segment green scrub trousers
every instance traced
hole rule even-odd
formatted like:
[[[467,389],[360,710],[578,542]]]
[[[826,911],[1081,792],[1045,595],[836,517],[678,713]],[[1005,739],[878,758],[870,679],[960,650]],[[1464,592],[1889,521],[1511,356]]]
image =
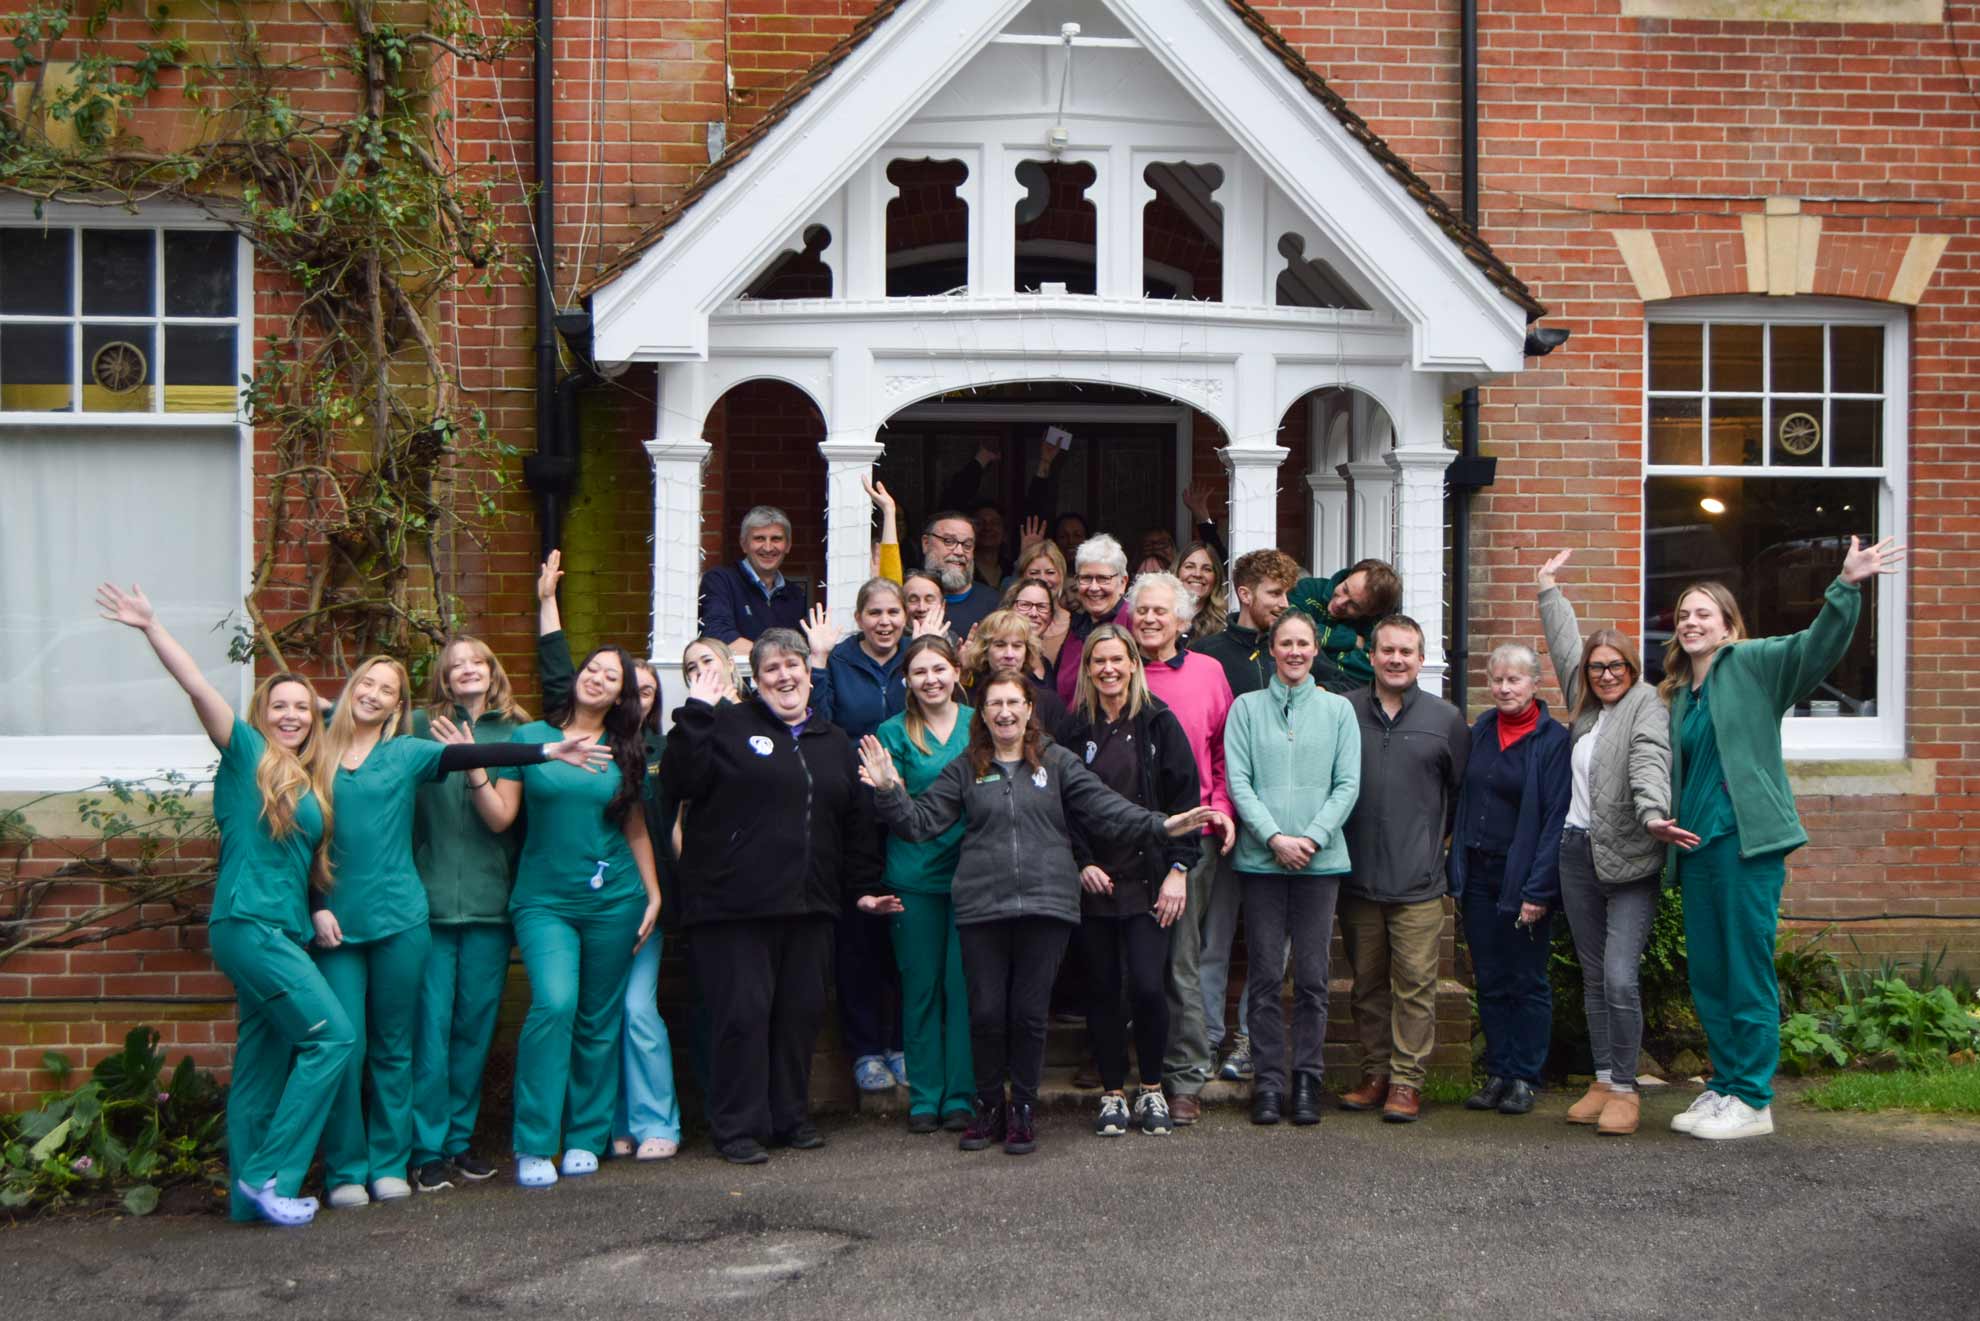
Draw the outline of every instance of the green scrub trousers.
[[[637,890],[622,900],[586,912],[524,903],[511,909],[516,939],[528,971],[532,1000],[518,1043],[514,1102],[514,1152],[553,1159],[567,1148],[606,1153],[617,1095],[625,995],[646,894]]]
[[[971,1052],[968,996],[962,966],[961,949],[950,895],[900,892],[903,911],[892,918],[892,939],[902,985],[902,1024],[912,1112],[937,1116],[972,1110],[975,1086]]]
[[[466,1154],[476,1125],[482,1097],[482,1077],[497,1023],[514,940],[509,923],[474,922],[431,926],[431,949],[423,970],[415,1050],[413,1167]]]
[[[423,972],[430,949],[429,927],[423,923],[380,939],[312,951],[318,968],[365,1048],[353,1058],[342,1079],[323,1135],[326,1185],[365,1184],[384,1178],[406,1178],[413,1141],[413,1051]]]
[[[1712,1069],[1711,1090],[1736,1097],[1756,1110],[1772,1104],[1772,1080],[1779,1062],[1779,999],[1774,958],[1779,905],[1785,881],[1785,851],[1740,859],[1737,833],[1722,835],[1678,856],[1690,982],[1697,1015],[1706,1034]]]
[[[259,1188],[272,1176],[280,1196],[298,1197],[337,1089],[353,1057],[356,1036],[347,1016],[313,962],[296,941],[271,926],[253,920],[223,919],[209,925],[209,943],[214,962],[235,986],[238,1005],[237,1040],[226,1112],[230,1181],[229,1215],[235,1221],[260,1220],[260,1210],[239,1192],[238,1181]]]

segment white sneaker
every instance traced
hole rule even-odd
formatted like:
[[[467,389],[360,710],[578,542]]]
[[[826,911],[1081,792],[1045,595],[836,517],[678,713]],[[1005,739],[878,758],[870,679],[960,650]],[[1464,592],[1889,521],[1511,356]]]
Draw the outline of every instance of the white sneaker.
[[[1736,1097],[1726,1096],[1711,1115],[1698,1121],[1690,1132],[1696,1138],[1712,1140],[1728,1140],[1769,1135],[1774,1132],[1770,1106],[1755,1110]]]
[[[383,1202],[408,1198],[413,1192],[408,1180],[390,1176],[376,1179],[371,1184],[371,1196],[374,1201]]]
[[[516,1170],[517,1183],[522,1187],[537,1188],[554,1185],[558,1180],[558,1172],[555,1163],[544,1157],[524,1155],[518,1155]]]
[[[258,1189],[244,1181],[236,1181],[241,1194],[253,1201],[264,1218],[277,1225],[290,1226],[306,1225],[312,1221],[319,1205],[314,1198],[290,1198],[281,1196],[275,1192],[276,1180],[272,1177]]]
[[[1712,1114],[1724,1098],[1717,1092],[1707,1089],[1684,1111],[1674,1116],[1670,1122],[1671,1131],[1690,1135],[1701,1120]]]
[[[600,1166],[595,1152],[572,1147],[564,1152],[561,1164],[561,1174],[565,1176],[579,1176],[595,1173]]]

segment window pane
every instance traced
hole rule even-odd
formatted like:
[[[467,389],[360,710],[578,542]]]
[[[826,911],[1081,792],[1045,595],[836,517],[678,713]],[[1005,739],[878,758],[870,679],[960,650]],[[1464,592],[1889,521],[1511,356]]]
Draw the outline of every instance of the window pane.
[[[11,229],[0,229],[0,312],[19,315],[72,315],[73,231],[66,230]]]
[[[237,405],[239,374],[236,357],[236,328],[231,326],[168,326],[165,330],[165,412],[233,413]]]
[[[119,315],[148,317],[157,314],[154,299],[155,260],[154,235],[150,230],[82,230],[82,313],[87,316]]]
[[[231,429],[205,432],[101,431],[69,428],[0,431],[0,598],[0,680],[9,696],[0,706],[0,736],[197,734],[200,728],[189,704],[138,638],[109,636],[89,605],[98,582],[139,576],[160,617],[224,694],[238,692],[238,671],[227,663],[228,634],[214,627],[239,605],[243,582],[240,549],[238,447]]]
[[[167,231],[164,238],[165,284],[165,315],[172,316],[229,317],[237,315],[236,282],[236,239],[232,231]]]
[[[1772,417],[1770,430],[1771,462],[1777,466],[1820,467],[1823,461],[1823,412],[1821,398],[1782,397],[1771,400]]]
[[[57,412],[72,410],[72,325],[0,324],[0,411]]]
[[[149,412],[153,404],[155,347],[152,325],[88,324],[83,327],[82,404],[84,412]]]
[[[1829,390],[1838,393],[1881,393],[1883,389],[1883,355],[1884,331],[1882,326],[1837,325],[1831,327],[1832,378]]]
[[[1652,398],[1649,402],[1649,462],[1656,465],[1698,464],[1703,462],[1701,443],[1702,401],[1697,399]]]
[[[1762,461],[1762,399],[1727,399],[1714,397],[1711,402],[1711,416],[1709,462],[1714,465],[1759,465]]]
[[[1884,462],[1882,444],[1884,403],[1880,400],[1833,400],[1831,404],[1830,461],[1833,466],[1881,466]]]
[[[1702,349],[1703,327],[1697,324],[1653,323],[1649,327],[1650,343],[1649,388],[1654,391],[1697,391],[1702,389]]]
[[[1762,351],[1763,327],[1755,325],[1715,323],[1710,326],[1711,391],[1759,392],[1762,388]]]
[[[1824,591],[1840,568],[1851,534],[1871,541],[1878,535],[1876,479],[1756,478],[1651,477],[1646,484],[1644,676],[1654,682],[1663,675],[1662,651],[1671,638],[1677,594],[1690,582],[1712,579],[1726,583],[1738,601],[1750,637],[1776,636],[1805,629],[1820,609]],[[1876,582],[1865,587],[1862,617],[1844,660],[1793,710],[1796,715],[1874,715],[1877,673]],[[1710,499],[1723,508],[1714,514],[1700,502]]]
[[[1770,389],[1774,392],[1820,392],[1824,389],[1823,370],[1823,327],[1819,325],[1777,325],[1772,328]]]

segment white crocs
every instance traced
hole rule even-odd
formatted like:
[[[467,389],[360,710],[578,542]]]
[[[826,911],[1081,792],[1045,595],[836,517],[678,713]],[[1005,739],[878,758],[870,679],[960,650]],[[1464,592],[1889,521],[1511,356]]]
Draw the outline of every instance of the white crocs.
[[[346,1183],[334,1186],[329,1190],[328,1203],[332,1209],[348,1209],[365,1206],[370,1202],[370,1195],[361,1183]]]
[[[276,1180],[272,1177],[258,1189],[243,1180],[236,1183],[242,1195],[254,1202],[262,1217],[272,1223],[284,1226],[299,1226],[311,1223],[319,1206],[315,1198],[292,1198],[279,1195],[275,1190]]]
[[[576,1148],[566,1149],[561,1162],[561,1173],[565,1176],[580,1176],[595,1173],[599,1167],[598,1155],[590,1151]]]
[[[517,1155],[516,1178],[518,1186],[536,1188],[553,1186],[559,1178],[555,1163],[545,1157]]]
[[[678,1151],[678,1141],[655,1136],[645,1139],[639,1144],[636,1159],[640,1161],[654,1161],[672,1158]]]
[[[375,1179],[370,1187],[373,1201],[383,1202],[403,1199],[412,1196],[412,1188],[406,1179],[388,1176]]]

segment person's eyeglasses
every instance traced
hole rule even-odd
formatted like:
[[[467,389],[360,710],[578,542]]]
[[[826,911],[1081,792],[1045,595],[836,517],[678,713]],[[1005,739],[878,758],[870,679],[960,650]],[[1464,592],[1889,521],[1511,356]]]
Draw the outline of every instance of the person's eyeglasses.
[[[1589,674],[1595,677],[1608,677],[1626,674],[1629,668],[1628,663],[1624,661],[1619,660],[1607,662],[1589,662],[1586,667]]]
[[[1080,574],[1076,580],[1080,586],[1103,586],[1113,583],[1120,575],[1109,573],[1105,574]]]
[[[973,539],[959,538],[950,535],[938,533],[927,534],[948,549],[955,550],[973,551],[976,543]]]
[[[1020,601],[1014,603],[1012,608],[1019,613],[1028,614],[1049,614],[1052,608],[1049,603],[1029,602]]]

